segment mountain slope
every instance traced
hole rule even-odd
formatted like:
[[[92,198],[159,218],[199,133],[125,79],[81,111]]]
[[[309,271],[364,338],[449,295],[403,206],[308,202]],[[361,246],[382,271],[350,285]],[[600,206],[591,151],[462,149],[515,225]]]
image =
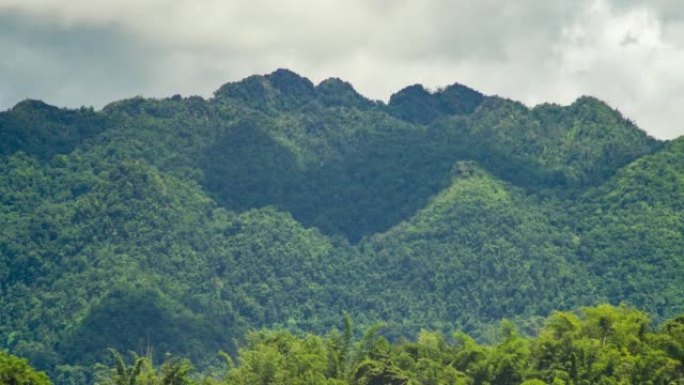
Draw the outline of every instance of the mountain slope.
[[[411,219],[382,234],[376,235],[365,246],[373,251],[377,271],[382,275],[382,287],[396,297],[400,293],[408,298],[397,301],[387,301],[397,313],[391,319],[406,319],[418,323],[425,322],[424,318],[449,322],[431,326],[447,329],[452,321],[466,328],[477,329],[479,321],[496,321],[501,318],[544,313],[556,308],[574,308],[580,303],[599,299],[588,278],[589,274],[580,266],[573,264],[564,233],[552,223],[549,214],[553,208],[525,195],[521,190],[494,178],[472,162],[457,162],[454,166],[454,178],[450,186],[437,195]],[[406,308],[406,304],[418,304],[407,314],[400,311]]]
[[[288,321],[305,326],[312,321],[310,315],[333,298],[345,299],[334,282],[346,274],[320,268],[327,266],[334,270],[332,244],[315,231],[304,229],[288,215],[269,209],[249,211],[238,215],[219,208],[195,186],[160,173],[153,167],[137,161],[124,161],[113,165],[101,160],[87,159],[75,155],[58,159],[47,168],[24,156],[13,156],[3,165],[0,197],[2,296],[3,321],[0,329],[12,351],[31,358],[40,367],[49,367],[65,360],[72,362],[91,362],[102,357],[108,346],[120,349],[139,349],[149,343],[162,351],[183,351],[190,354],[221,349],[232,350],[232,337],[239,335],[251,324],[269,324]]]
[[[175,96],[163,99],[132,98],[112,103],[101,111],[60,109],[29,100],[0,115],[0,194],[0,347],[29,358],[37,367],[65,374],[101,359],[107,347],[143,352],[147,346],[202,359],[220,348],[234,353],[233,338],[251,327],[271,326],[320,331],[335,325],[345,310],[362,326],[384,319],[392,326],[388,336],[413,334],[417,328],[466,329],[483,338],[501,316],[525,321],[559,308],[570,309],[606,301],[626,301],[648,309],[659,321],[683,311],[683,141],[658,142],[599,100],[583,96],[570,106],[543,105],[532,108],[456,84],[432,93],[417,85],[400,91],[386,104],[366,99],[341,79],[328,79],[317,85],[291,71],[280,70],[222,86],[211,99]]]
[[[579,236],[577,254],[584,264],[599,277],[607,297],[614,301],[626,300],[660,315],[676,314],[684,311],[684,287],[678,279],[684,269],[684,142],[682,138],[669,142],[661,151],[637,160],[618,172],[616,176],[598,189],[587,194],[577,216],[579,219],[576,224]]]
[[[660,143],[651,138],[616,111],[596,99],[588,97],[579,98],[571,106],[543,105],[530,109],[519,103],[491,96],[466,120],[437,122],[441,129],[450,130],[452,125],[457,128],[461,140],[467,143],[464,150],[469,159],[475,159],[496,175],[512,183],[533,191],[548,188],[556,189],[556,193],[576,191],[603,183],[621,167],[639,157],[653,152],[660,148]]]

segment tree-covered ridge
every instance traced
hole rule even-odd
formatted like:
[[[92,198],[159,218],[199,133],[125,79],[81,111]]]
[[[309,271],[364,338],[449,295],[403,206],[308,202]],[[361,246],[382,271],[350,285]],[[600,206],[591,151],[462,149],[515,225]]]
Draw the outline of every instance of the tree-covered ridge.
[[[534,329],[535,321],[552,310],[623,301],[650,311],[657,323],[684,311],[684,246],[682,141],[657,142],[602,102],[584,96],[569,106],[542,105],[532,108],[502,98],[485,96],[458,84],[433,92],[414,86],[399,92],[387,105],[366,99],[339,78],[316,84],[288,70],[224,85],[211,99],[175,96],[164,99],[133,98],[112,103],[101,111],[60,109],[29,100],[0,116],[0,166],[0,347],[27,358],[63,383],[78,383],[93,362],[104,359],[110,346],[122,351],[148,346],[192,358],[200,367],[215,364],[215,350],[236,353],[233,339],[252,327],[284,327],[291,330],[325,332],[345,310],[364,328],[379,319],[387,320],[386,337],[413,336],[421,327],[444,332],[456,327],[481,340],[491,340],[498,320],[506,316]]]
[[[346,273],[328,269],[341,269],[359,262],[332,263],[340,251],[316,231],[304,229],[288,215],[268,208],[238,214],[225,211],[204,195],[198,187],[160,173],[153,167],[137,161],[127,161],[113,165],[68,158],[56,159],[52,168],[42,168],[37,161],[23,155],[15,155],[3,166],[0,216],[3,220],[1,234],[2,296],[0,300],[3,321],[0,327],[8,348],[44,368],[53,368],[63,362],[93,363],[109,347],[120,349],[136,348],[149,343],[164,351],[180,351],[197,358],[202,350],[232,349],[232,338],[242,333],[248,325],[287,324],[305,329],[315,328],[319,321],[311,315],[333,310],[333,298],[348,304],[347,295],[336,282],[346,278]]]
[[[454,130],[460,139],[466,143],[465,150],[468,158],[476,160],[498,176],[512,183],[532,191],[548,188],[552,188],[569,193],[603,183],[621,167],[643,155],[651,153],[661,147],[660,143],[647,135],[618,112],[595,98],[581,97],[567,107],[546,104],[530,109],[520,103],[496,97],[489,97],[466,119],[448,120],[437,123],[442,130]]]
[[[681,285],[674,277],[684,271],[684,197],[684,141],[680,138],[666,144],[661,151],[641,158],[620,170],[616,176],[598,189],[588,192],[579,206],[574,208],[576,242],[576,255],[589,270],[601,277],[606,298],[612,301],[627,300],[649,310],[654,315],[662,314],[663,309],[676,313],[684,311],[684,298],[681,294]],[[665,293],[679,293],[670,296]]]
[[[417,84],[406,88],[392,95],[387,106],[389,111],[392,115],[411,122],[416,123],[427,124],[444,117],[470,114],[474,112],[480,104],[484,101],[485,97],[480,93],[465,86],[458,84],[454,84],[436,92],[432,93],[427,90],[421,85]]]
[[[92,109],[82,108],[77,110],[61,109],[36,100],[26,100],[19,103],[9,111],[0,113],[0,155],[10,155],[17,151],[23,151],[45,161],[56,155],[70,152],[86,139],[96,135],[105,128],[106,120],[102,114],[98,114]]]
[[[486,97],[457,83],[433,94],[416,85],[396,93],[387,106],[363,98],[346,83],[332,78],[314,86],[309,80],[284,69],[265,76],[256,76],[222,86],[212,99],[174,97],[160,100],[136,98],[110,104],[93,118],[78,119],[67,129],[50,127],[69,119],[42,113],[30,114],[37,123],[24,122],[25,127],[49,127],[39,131],[40,143],[53,143],[54,131],[69,133],[69,147],[55,145],[49,151],[29,140],[14,145],[12,149],[47,156],[71,151],[77,142],[106,156],[143,158],[160,169],[201,183],[213,198],[227,208],[241,210],[274,204],[308,226],[315,226],[327,234],[341,234],[353,242],[392,227],[419,210],[430,197],[448,185],[450,167],[457,160],[476,160],[496,176],[535,192],[542,189],[571,190],[602,183],[621,167],[637,157],[655,151],[660,145],[607,106],[591,98],[582,98],[569,107],[540,106],[531,110],[519,104],[495,97]],[[414,124],[415,119],[401,114],[412,109],[436,116]],[[0,132],[21,132],[14,124],[4,124]],[[14,121],[15,110],[4,114],[7,121]],[[99,135],[81,131],[84,125]]]
[[[454,165],[452,184],[438,194],[413,217],[385,233],[373,236],[364,246],[373,251],[375,267],[390,290],[388,294],[403,300],[387,302],[395,304],[397,313],[393,318],[420,323],[421,317],[442,322],[442,329],[449,322],[455,322],[469,330],[477,329],[481,320],[496,321],[502,317],[529,316],[540,311],[550,311],[557,307],[572,308],[593,298],[599,300],[588,273],[583,267],[572,263],[572,257],[561,230],[553,226],[549,217],[549,207],[526,196],[522,190],[496,179],[472,162],[459,162]],[[406,303],[415,303],[418,305],[408,308]]]

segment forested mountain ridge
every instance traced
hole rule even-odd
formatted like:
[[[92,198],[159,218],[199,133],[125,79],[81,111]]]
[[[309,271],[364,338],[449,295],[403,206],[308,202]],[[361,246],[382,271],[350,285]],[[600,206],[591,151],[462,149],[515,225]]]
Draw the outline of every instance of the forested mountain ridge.
[[[100,111],[59,109],[38,101],[25,101],[0,115],[0,346],[65,379],[80,377],[85,366],[103,358],[107,348],[140,350],[147,345],[198,359],[221,349],[234,353],[233,339],[251,327],[279,326],[308,331],[326,331],[346,310],[362,326],[382,319],[390,325],[386,335],[411,335],[421,328],[444,330],[463,329],[487,339],[490,326],[503,317],[526,320],[558,310],[621,300],[650,311],[657,321],[684,313],[684,174],[682,138],[665,143],[652,138],[597,98],[582,97],[569,106],[542,105],[532,108],[456,84],[434,92],[413,85],[392,96],[387,104],[366,99],[341,79],[328,79],[317,85],[289,70],[280,70],[224,85],[209,99],[175,96],[164,99],[133,98],[112,103]]]

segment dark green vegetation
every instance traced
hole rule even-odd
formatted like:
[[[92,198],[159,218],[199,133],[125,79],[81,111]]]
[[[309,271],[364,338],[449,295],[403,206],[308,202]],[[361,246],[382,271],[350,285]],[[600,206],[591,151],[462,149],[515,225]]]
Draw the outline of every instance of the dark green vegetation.
[[[233,341],[251,327],[277,327],[322,333],[337,323],[344,310],[362,327],[384,319],[386,338],[413,335],[421,328],[445,331],[461,328],[482,340],[493,340],[498,321],[505,316],[520,322],[526,333],[536,329],[540,315],[595,304],[625,302],[650,312],[657,324],[684,311],[684,138],[664,143],[653,139],[596,98],[582,97],[570,106],[543,105],[532,108],[456,85],[431,93],[416,85],[395,94],[388,104],[367,100],[338,78],[316,85],[292,72],[281,70],[222,86],[212,98],[129,99],[110,104],[101,111],[60,109],[35,101],[24,101],[0,116],[0,348],[29,359],[36,367],[49,371],[55,383],[80,383],[92,364],[108,356],[107,348],[183,355],[202,366],[214,365],[216,351],[237,352]]]

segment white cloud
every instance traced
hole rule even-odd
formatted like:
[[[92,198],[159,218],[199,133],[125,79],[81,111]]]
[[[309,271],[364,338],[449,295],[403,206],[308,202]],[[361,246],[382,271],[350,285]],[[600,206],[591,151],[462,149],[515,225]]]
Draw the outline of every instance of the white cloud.
[[[616,9],[606,2],[597,0],[591,2],[580,17],[564,29],[563,37],[556,47],[559,58],[559,81],[570,94],[582,93],[595,95],[607,101],[657,137],[669,137],[684,134],[684,125],[678,127],[676,123],[684,118],[684,110],[678,111],[677,105],[684,101],[684,76],[680,69],[684,67],[684,50],[665,40],[661,18],[652,8],[640,5],[625,9]]]
[[[0,47],[12,47],[13,54],[3,59],[0,69],[0,83],[12,85],[0,91],[0,107],[7,107],[25,96],[41,97],[52,103],[70,105],[93,104],[99,106],[125,95],[165,96],[176,93],[209,95],[225,81],[234,81],[251,74],[268,72],[285,66],[317,81],[334,75],[346,79],[368,97],[387,99],[392,92],[416,82],[433,88],[459,82],[492,94],[499,94],[532,104],[546,101],[568,103],[583,94],[592,94],[609,102],[656,137],[668,138],[684,134],[677,122],[683,120],[684,77],[679,69],[684,65],[684,11],[677,0],[658,0],[647,3],[634,0],[527,0],[519,2],[448,0],[348,0],[343,2],[330,0],[200,0],[0,0],[0,15],[15,21],[0,27]],[[80,33],[94,33],[94,37],[79,45],[72,41]]]

